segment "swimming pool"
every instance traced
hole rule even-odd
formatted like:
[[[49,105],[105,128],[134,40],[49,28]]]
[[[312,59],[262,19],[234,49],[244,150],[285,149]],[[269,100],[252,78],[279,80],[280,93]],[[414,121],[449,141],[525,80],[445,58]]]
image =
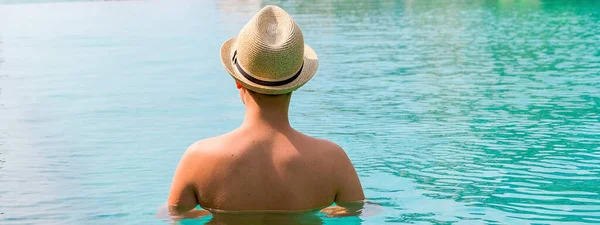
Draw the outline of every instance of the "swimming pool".
[[[219,62],[219,46],[238,31],[249,18],[265,4],[276,4],[286,9],[303,29],[305,40],[319,54],[320,68],[313,80],[292,96],[291,123],[300,131],[337,142],[348,152],[361,178],[368,199],[383,206],[383,212],[370,217],[336,219],[322,218],[324,224],[565,224],[600,223],[600,3],[593,1],[529,1],[186,1],[136,1],[24,4],[20,1],[6,1],[0,9],[0,224],[166,224],[153,216],[165,201],[175,167],[185,148],[195,140],[226,132],[242,122],[243,109],[234,85]]]

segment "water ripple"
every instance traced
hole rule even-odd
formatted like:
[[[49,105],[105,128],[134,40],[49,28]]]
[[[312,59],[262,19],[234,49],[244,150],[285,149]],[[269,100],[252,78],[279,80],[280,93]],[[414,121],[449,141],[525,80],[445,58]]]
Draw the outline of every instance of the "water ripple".
[[[345,222],[350,224],[419,223],[442,224],[563,224],[600,223],[600,13],[600,3],[592,1],[342,1],[222,1],[178,2],[142,1],[0,5],[0,208],[0,220],[9,224],[163,224],[152,216],[165,199],[176,163],[185,147],[196,140],[228,131],[238,125],[244,113],[231,80],[221,68],[217,53],[223,41],[236,35],[248,18],[265,4],[278,4],[290,12],[303,29],[305,41],[319,54],[320,66],[317,75],[292,98],[291,123],[301,131],[338,142],[347,151],[360,176],[368,198],[384,207],[383,214]]]

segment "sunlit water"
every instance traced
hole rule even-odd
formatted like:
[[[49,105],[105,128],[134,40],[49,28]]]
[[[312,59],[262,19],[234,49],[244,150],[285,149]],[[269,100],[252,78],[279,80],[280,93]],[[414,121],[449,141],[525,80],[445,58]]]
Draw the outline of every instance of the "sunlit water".
[[[229,1],[137,1],[22,4],[11,0],[0,6],[0,224],[167,224],[154,216],[158,208],[165,202],[174,168],[185,148],[194,141],[229,131],[240,124],[244,111],[233,83],[219,62],[219,46],[236,33],[265,4],[279,4],[291,14],[303,30],[305,40],[319,55],[321,65],[314,79],[292,96],[291,123],[300,131],[334,141],[344,147],[358,171],[368,199],[382,205],[383,211],[375,215],[337,219],[320,217],[325,224],[374,224],[397,223],[437,224],[561,224],[600,223],[600,1],[376,1]],[[201,224],[211,218],[184,223]]]

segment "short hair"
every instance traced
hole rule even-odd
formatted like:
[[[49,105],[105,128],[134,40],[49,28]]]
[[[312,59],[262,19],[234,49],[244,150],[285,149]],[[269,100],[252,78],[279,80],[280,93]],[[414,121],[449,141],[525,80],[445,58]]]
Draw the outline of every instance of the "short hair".
[[[267,94],[261,93],[251,90],[247,88],[245,88],[248,92],[252,94],[257,95],[272,97],[277,97],[282,96],[291,95],[292,92],[290,92],[282,94]]]

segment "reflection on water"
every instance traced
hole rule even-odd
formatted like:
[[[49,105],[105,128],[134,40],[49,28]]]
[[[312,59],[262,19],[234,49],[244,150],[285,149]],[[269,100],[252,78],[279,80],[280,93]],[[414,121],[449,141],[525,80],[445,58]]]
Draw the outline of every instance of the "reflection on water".
[[[308,212],[304,213],[297,213],[293,214],[287,213],[247,213],[225,214],[213,214],[213,215],[198,219],[186,219],[178,221],[177,223],[183,225],[194,225],[198,224],[217,225],[238,225],[242,224],[249,225],[262,225],[266,224],[273,225],[321,225],[327,223],[351,225],[358,225],[363,223],[363,218],[355,216],[349,217],[344,217],[328,218],[321,214],[313,212]]]
[[[274,224],[307,225],[319,225],[323,224],[322,218],[315,213],[292,214],[272,213],[249,213],[247,214],[214,214],[206,218],[200,219],[188,219],[179,221],[179,224],[184,225],[206,224],[209,225],[232,225],[247,224],[251,225]]]
[[[155,209],[165,201],[174,168],[186,146],[198,139],[229,131],[241,122],[243,110],[231,79],[221,67],[218,54],[221,43],[234,36],[255,11],[267,4],[278,4],[291,13],[303,30],[305,40],[319,55],[320,67],[315,77],[292,97],[291,122],[298,129],[312,135],[333,140],[345,148],[357,168],[368,198],[383,206],[383,212],[369,217],[330,218],[318,217],[325,224],[433,223],[438,224],[563,224],[600,223],[600,3],[596,1],[516,1],[231,1],[136,1],[0,5],[0,59],[0,145],[0,223],[73,224],[165,224],[154,218]],[[185,220],[180,223],[203,223],[216,220],[209,216],[200,220]]]
[[[252,224],[258,225],[265,224],[305,225],[314,225],[325,224],[325,221],[348,225],[355,224],[362,224],[365,218],[380,214],[382,213],[383,209],[378,203],[368,202],[360,203],[361,207],[353,209],[340,207],[336,205],[324,208],[302,211],[282,211],[262,212],[210,210],[206,210],[199,208],[189,212],[184,216],[180,217],[176,216],[170,216],[167,204],[165,204],[159,208],[155,216],[157,218],[173,224],[221,224],[225,225]]]

